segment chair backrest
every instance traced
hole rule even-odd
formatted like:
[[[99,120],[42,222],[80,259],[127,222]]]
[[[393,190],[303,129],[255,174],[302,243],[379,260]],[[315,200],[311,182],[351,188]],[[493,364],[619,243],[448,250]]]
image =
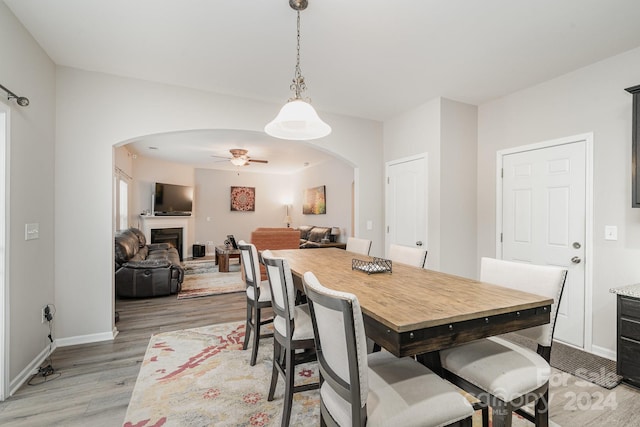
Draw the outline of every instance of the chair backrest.
[[[270,288],[271,290],[272,306],[275,316],[274,323],[274,327],[283,337],[292,337],[295,326],[293,322],[295,309],[295,290],[291,271],[288,263],[285,258],[274,257],[269,249],[262,252],[262,257],[266,270]]]
[[[421,248],[404,246],[395,244],[390,244],[389,251],[389,258],[394,262],[401,263],[423,268],[425,264],[427,255],[427,251]]]
[[[245,280],[247,288],[252,286],[256,288],[256,297],[259,296],[259,287],[261,279],[260,272],[260,265],[258,253],[254,244],[247,243],[243,240],[238,242],[238,249],[240,250],[242,267],[244,272]]]
[[[365,255],[369,255],[371,244],[371,240],[352,237],[349,237],[347,241],[346,248],[347,251],[353,252]]]
[[[343,399],[351,403],[351,411],[352,425],[365,425],[361,421],[366,419],[366,404],[368,396],[368,378],[367,343],[361,309],[358,301],[355,295],[348,293],[335,291],[323,286],[312,272],[306,272],[303,277],[303,283],[308,300],[312,319],[317,357],[320,371],[323,381],[337,394]]]
[[[557,315],[557,311],[561,298],[568,270],[555,266],[544,266],[487,258],[481,258],[481,266],[480,281],[553,298],[554,302],[551,309],[550,323],[540,326],[519,331],[517,333],[534,340],[540,345],[547,347],[551,346]]]

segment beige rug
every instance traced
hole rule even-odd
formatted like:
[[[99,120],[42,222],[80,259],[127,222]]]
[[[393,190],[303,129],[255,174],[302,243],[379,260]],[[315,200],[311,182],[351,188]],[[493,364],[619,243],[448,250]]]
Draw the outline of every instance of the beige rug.
[[[241,276],[239,265],[231,265],[230,272],[222,273],[218,271],[194,274],[185,274],[181,290],[176,299],[185,299],[201,297],[227,293],[244,291],[246,286]]]
[[[150,339],[123,423],[123,427],[214,426],[280,426],[284,383],[280,377],[273,402],[267,401],[272,365],[273,339],[261,339],[256,366],[249,366],[250,350],[242,350],[245,331],[243,322],[234,322],[191,329],[174,331],[153,335]],[[319,425],[319,394],[317,390],[294,394],[290,427],[305,427]],[[317,364],[314,362],[298,366],[295,382],[299,384],[317,381]],[[531,427],[530,423],[514,415],[513,427]],[[473,418],[473,427],[481,427],[481,416],[478,410]],[[550,426],[558,426],[551,421]]]

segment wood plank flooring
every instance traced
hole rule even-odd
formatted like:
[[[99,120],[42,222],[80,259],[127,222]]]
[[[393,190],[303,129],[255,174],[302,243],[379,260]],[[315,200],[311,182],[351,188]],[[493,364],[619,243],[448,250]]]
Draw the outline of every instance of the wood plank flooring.
[[[117,325],[120,332],[114,341],[59,348],[53,353],[52,362],[55,372],[47,382],[34,386],[24,385],[11,397],[0,404],[0,426],[95,426],[116,427],[122,425],[128,404],[150,336],[154,333],[234,321],[243,321],[245,316],[245,298],[243,292],[216,296],[177,301],[175,296],[136,300],[117,300],[116,307],[121,317]],[[607,390],[560,371],[555,371],[550,390],[552,419],[562,426],[640,426],[640,392],[624,384],[611,390]]]
[[[0,426],[121,426],[123,422],[134,385],[151,335],[155,333],[203,326],[233,321],[244,321],[246,306],[245,294],[241,292],[179,301],[174,296],[134,300],[117,300],[116,308],[121,318],[116,325],[119,333],[114,341],[57,348],[52,355],[52,365],[56,372],[46,382],[31,386],[25,384],[12,396],[0,405]]]

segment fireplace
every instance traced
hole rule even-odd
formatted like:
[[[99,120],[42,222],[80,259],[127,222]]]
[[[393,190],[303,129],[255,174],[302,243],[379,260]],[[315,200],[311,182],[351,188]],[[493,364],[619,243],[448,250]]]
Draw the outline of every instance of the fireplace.
[[[151,243],[167,243],[177,249],[180,257],[181,262],[183,259],[183,255],[182,251],[183,245],[183,228],[162,228],[158,229],[150,229],[151,239]]]
[[[180,230],[181,237],[179,242],[173,242],[177,249],[180,255],[180,259],[183,260],[189,257],[189,244],[193,236],[190,236],[189,225],[193,218],[183,217],[155,216],[146,215],[140,215],[140,225],[145,235],[147,242],[155,242],[151,235],[152,230],[157,231],[167,229],[175,230],[176,229]],[[163,242],[167,242],[167,240],[162,240]],[[169,234],[176,234],[174,232]]]

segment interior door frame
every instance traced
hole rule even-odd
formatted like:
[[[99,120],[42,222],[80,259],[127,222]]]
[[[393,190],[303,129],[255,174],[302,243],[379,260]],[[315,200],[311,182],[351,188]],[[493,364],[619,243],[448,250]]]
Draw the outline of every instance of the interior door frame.
[[[495,228],[496,258],[501,259],[503,245],[501,241],[503,197],[502,190],[502,176],[503,156],[512,154],[580,142],[585,142],[585,240],[584,244],[585,252],[584,259],[585,271],[584,330],[584,350],[592,353],[593,307],[593,264],[592,260],[593,252],[593,132],[570,136],[497,151],[496,156],[496,224]]]

